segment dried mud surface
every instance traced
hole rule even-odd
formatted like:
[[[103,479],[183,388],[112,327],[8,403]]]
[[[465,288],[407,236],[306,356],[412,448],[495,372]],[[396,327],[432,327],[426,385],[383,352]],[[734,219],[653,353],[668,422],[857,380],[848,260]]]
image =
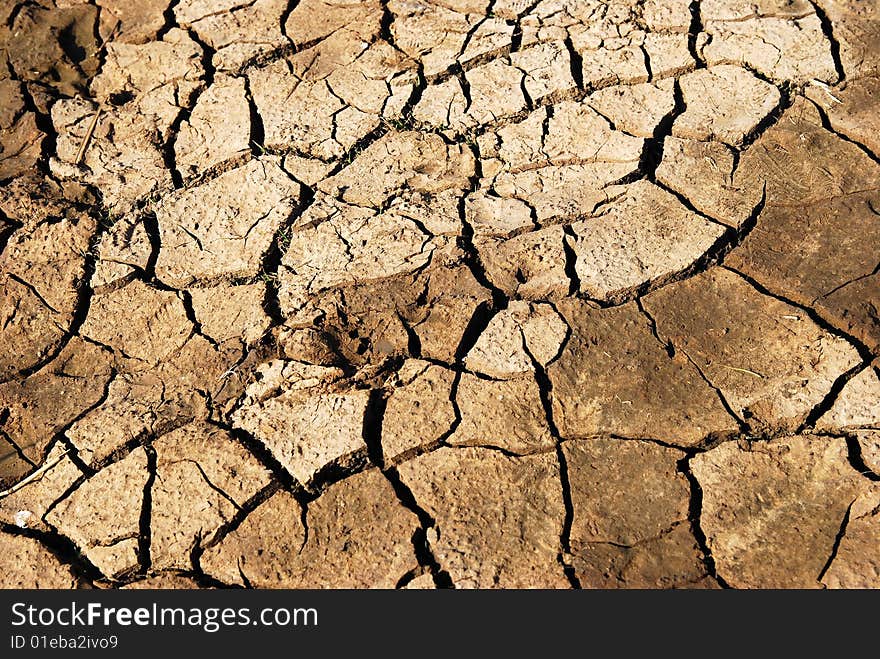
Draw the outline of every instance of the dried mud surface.
[[[0,14],[0,587],[263,588],[880,588],[880,4],[853,0],[366,0],[9,0]]]

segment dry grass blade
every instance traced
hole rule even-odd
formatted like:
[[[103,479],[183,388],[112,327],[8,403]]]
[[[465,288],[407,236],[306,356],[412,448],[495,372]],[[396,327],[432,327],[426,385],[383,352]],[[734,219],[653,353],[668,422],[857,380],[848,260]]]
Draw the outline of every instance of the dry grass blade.
[[[735,367],[730,366],[721,364],[726,368],[730,370],[747,374],[751,375],[760,379],[767,379],[763,375],[754,371],[747,369]]]
[[[27,477],[12,487],[4,491],[0,492],[0,499],[4,498],[16,492],[31,482],[35,481],[66,458],[68,451],[64,451],[63,453],[54,459],[36,470]]]

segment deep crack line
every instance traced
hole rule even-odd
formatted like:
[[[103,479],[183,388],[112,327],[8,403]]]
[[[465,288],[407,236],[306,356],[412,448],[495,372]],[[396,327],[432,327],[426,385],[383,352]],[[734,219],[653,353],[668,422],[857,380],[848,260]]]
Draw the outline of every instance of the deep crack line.
[[[529,348],[524,332],[520,328],[520,334],[523,350],[531,362],[539,392],[539,396],[549,430],[556,443],[555,453],[558,462],[562,499],[565,512],[560,537],[561,552],[556,556],[566,578],[574,589],[580,589],[581,585],[575,569],[569,562],[572,555],[570,540],[571,532],[574,516],[574,512],[568,466],[562,446],[562,439],[554,418],[552,394],[553,385],[544,366],[534,355]]]
[[[243,74],[242,79],[244,83],[245,97],[249,110],[250,124],[249,143],[251,147],[252,156],[256,157],[266,152],[265,141],[265,131],[264,124],[252,92],[249,76]]]
[[[687,107],[679,81],[676,77],[673,81],[673,95],[674,103],[673,107],[657,124],[652,134],[651,138],[645,139],[639,162],[639,168],[650,182],[656,182],[656,171],[662,161],[666,137],[671,136],[674,121],[685,112]]]
[[[476,145],[471,144],[469,147],[477,165],[474,174],[469,181],[470,185],[459,200],[458,209],[462,229],[457,241],[459,247],[464,253],[464,262],[478,283],[490,292],[492,299],[491,308],[486,310],[490,315],[485,320],[486,324],[491,320],[491,316],[507,307],[509,303],[509,297],[491,281],[482,262],[479,251],[474,242],[475,232],[467,217],[466,202],[468,197],[477,191],[482,174],[480,167],[480,155]],[[466,331],[456,352],[456,360],[460,361],[476,342],[477,336],[470,334]],[[481,312],[479,306],[467,328],[473,332],[477,329],[477,314]],[[482,332],[484,326],[478,330]]]
[[[280,299],[280,280],[279,275],[286,250],[285,242],[289,240],[289,235],[295,222],[311,205],[315,198],[314,190],[300,183],[300,201],[276,231],[268,248],[261,258],[260,274],[265,284],[265,293],[262,303],[262,308],[271,321],[271,327],[277,327],[284,323],[285,318]]]
[[[700,0],[693,0],[688,7],[691,17],[691,21],[688,30],[688,40],[687,42],[688,50],[698,69],[706,67],[706,63],[702,55],[698,50],[697,43],[699,36],[703,31],[703,27],[701,11],[701,4]]]
[[[178,190],[184,188],[184,178],[177,165],[176,144],[181,132],[182,125],[189,120],[201,97],[213,84],[216,72],[213,62],[213,57],[216,51],[199,37],[199,35],[190,27],[186,30],[190,39],[197,44],[202,51],[201,63],[204,70],[203,86],[193,92],[185,102],[187,106],[180,109],[168,129],[168,137],[162,147],[162,155],[171,177],[174,188]]]
[[[835,537],[830,554],[826,562],[822,568],[816,579],[820,583],[836,558],[842,541],[846,533],[850,518],[852,508],[856,500],[853,500],[846,509],[838,531]]]
[[[834,325],[823,317],[813,308],[770,290],[756,279],[728,265],[721,264],[720,267],[740,277],[760,293],[803,311],[808,317],[822,329],[839,338],[843,339],[856,349],[863,361],[869,363],[875,359],[873,352],[861,341],[854,336]]]
[[[849,381],[864,371],[870,368],[870,362],[857,364],[837,377],[821,400],[811,409],[804,421],[796,431],[798,434],[803,433],[808,429],[813,428],[818,420],[832,409],[842,391]]]
[[[58,559],[63,564],[69,568],[73,577],[93,587],[95,582],[102,580],[106,578],[73,541],[54,530],[48,531],[40,531],[18,527],[4,522],[0,522],[0,532],[13,536],[29,538],[38,542]]]
[[[690,462],[696,453],[692,452],[677,462],[678,472],[684,476],[688,482],[690,489],[690,494],[688,518],[692,532],[702,555],[702,560],[708,574],[723,588],[728,589],[732,587],[718,574],[714,558],[701,522],[703,495],[702,487],[691,469]]]
[[[562,551],[558,557],[564,573],[573,589],[581,589],[582,585],[578,577],[575,569],[571,564],[570,560],[573,556],[571,548],[571,534],[574,516],[574,511],[568,465],[560,442],[555,450],[559,466],[562,497],[565,513],[560,540],[562,547]]]
[[[182,0],[171,0],[162,15],[164,22],[163,26],[160,28],[156,34],[156,41],[162,41],[167,34],[173,29],[179,27],[176,17],[175,10]]]
[[[861,151],[873,161],[880,166],[880,154],[876,153],[866,145],[842,133],[834,128],[831,123],[830,118],[825,109],[818,103],[807,96],[803,96],[817,111],[823,128],[843,141],[853,145]]]
[[[281,34],[289,43],[290,47],[299,48],[300,46],[294,42],[287,32],[287,23],[289,18],[293,12],[300,4],[300,0],[288,0],[288,3],[284,10],[279,17],[279,26]]]
[[[152,491],[157,475],[157,454],[151,443],[144,443],[143,447],[147,458],[148,477],[144,486],[142,504],[139,520],[139,530],[137,538],[137,551],[139,571],[142,575],[148,573],[152,564],[151,554],[152,532],[151,524],[153,508]]]
[[[846,75],[842,63],[840,55],[840,45],[834,34],[833,24],[821,6],[813,0],[808,0],[820,22],[823,34],[828,41],[832,58],[837,76],[837,80],[833,84],[838,84],[842,82],[846,79]]]
[[[436,520],[423,508],[418,504],[410,488],[404,483],[395,467],[386,467],[384,463],[381,436],[388,395],[383,389],[375,389],[370,392],[369,400],[365,411],[362,431],[370,461],[378,468],[394,490],[399,504],[417,516],[419,528],[415,530],[411,539],[415,557],[419,564],[430,571],[436,587],[449,589],[454,587],[451,577],[440,565],[430,546],[428,534],[432,529],[437,532]]]
[[[861,444],[857,438],[852,436],[847,436],[846,439],[848,461],[854,470],[867,479],[872,482],[880,482],[880,475],[871,469],[864,460]]]

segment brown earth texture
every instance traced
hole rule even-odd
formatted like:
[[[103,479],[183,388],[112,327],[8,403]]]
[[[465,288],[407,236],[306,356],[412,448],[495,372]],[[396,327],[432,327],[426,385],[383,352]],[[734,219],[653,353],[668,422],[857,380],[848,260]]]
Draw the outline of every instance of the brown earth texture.
[[[0,21],[0,586],[11,588],[875,588],[880,580],[880,2],[855,0],[2,0]]]

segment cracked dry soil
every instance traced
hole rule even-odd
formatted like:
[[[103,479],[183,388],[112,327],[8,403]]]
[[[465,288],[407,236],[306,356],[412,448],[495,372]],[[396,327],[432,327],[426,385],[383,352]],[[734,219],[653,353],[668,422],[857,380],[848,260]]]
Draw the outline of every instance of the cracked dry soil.
[[[363,0],[7,0],[0,5],[0,279],[0,585],[7,587],[757,588],[880,587],[880,5],[872,0]]]

